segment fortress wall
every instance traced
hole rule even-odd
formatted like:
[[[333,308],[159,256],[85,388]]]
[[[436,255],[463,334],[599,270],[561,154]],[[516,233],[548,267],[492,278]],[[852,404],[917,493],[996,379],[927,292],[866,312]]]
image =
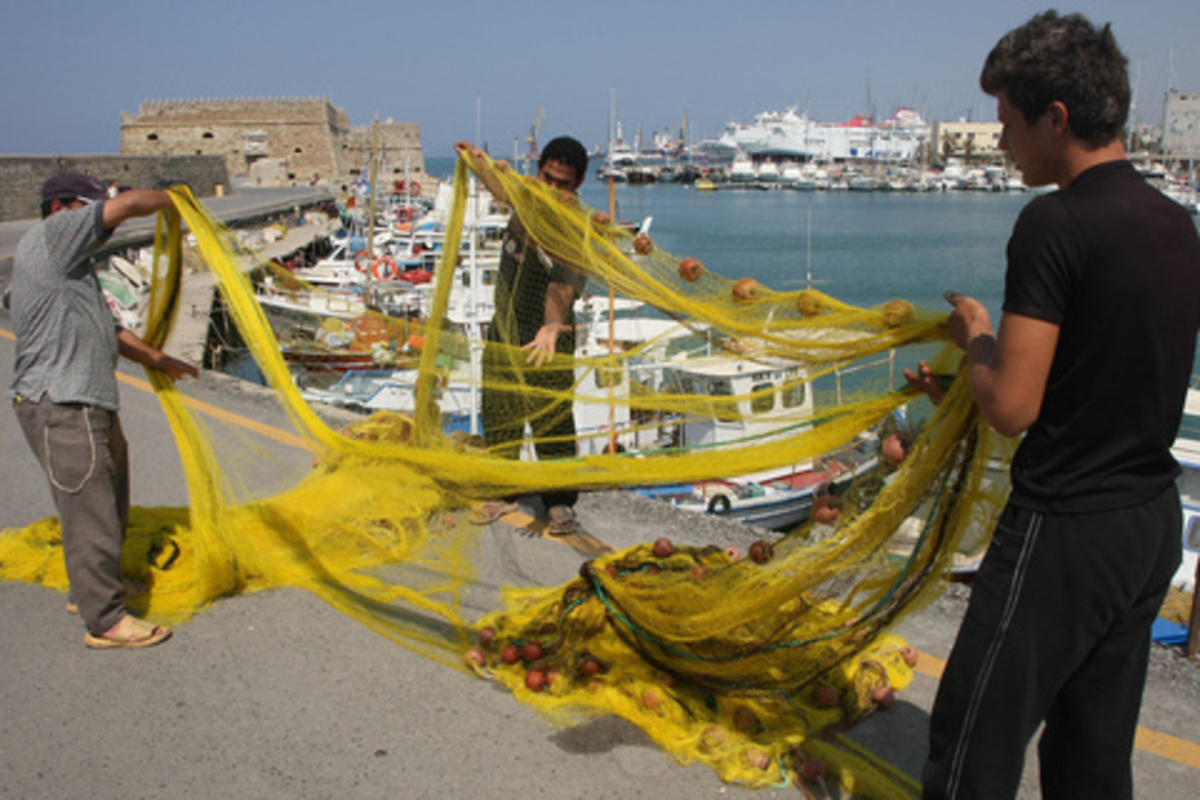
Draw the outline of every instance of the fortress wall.
[[[154,188],[162,183],[187,182],[199,197],[214,196],[217,186],[229,187],[229,175],[223,158],[211,155],[194,156],[140,156],[95,154],[91,155],[28,155],[0,156],[0,221],[40,218],[40,189],[46,179],[59,172],[82,172],[127,188]]]
[[[267,158],[284,160],[286,180],[297,183],[311,183],[334,180],[345,173],[342,142],[348,132],[344,113],[323,98],[276,99],[162,100],[142,103],[138,114],[121,114],[121,152],[133,155],[221,155],[230,175],[247,175],[253,162]]]

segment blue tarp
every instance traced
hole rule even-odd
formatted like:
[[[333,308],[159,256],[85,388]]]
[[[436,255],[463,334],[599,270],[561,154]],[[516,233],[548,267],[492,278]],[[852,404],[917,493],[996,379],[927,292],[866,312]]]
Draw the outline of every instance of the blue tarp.
[[[1181,645],[1186,644],[1188,636],[1187,627],[1158,617],[1152,627],[1152,641],[1168,645]]]

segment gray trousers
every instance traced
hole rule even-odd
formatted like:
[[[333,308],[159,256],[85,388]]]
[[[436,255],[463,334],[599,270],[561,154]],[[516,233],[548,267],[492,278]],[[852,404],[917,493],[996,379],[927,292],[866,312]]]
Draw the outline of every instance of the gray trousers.
[[[116,412],[76,403],[56,404],[45,394],[38,403],[19,397],[14,401],[14,410],[31,448],[47,476],[61,523],[65,559],[71,597],[91,634],[104,633],[119,622],[126,612],[122,599],[121,557],[130,504],[127,444]]]

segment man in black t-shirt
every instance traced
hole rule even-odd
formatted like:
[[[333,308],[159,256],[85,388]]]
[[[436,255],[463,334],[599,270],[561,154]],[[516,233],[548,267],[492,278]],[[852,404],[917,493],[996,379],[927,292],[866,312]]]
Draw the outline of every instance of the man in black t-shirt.
[[[963,351],[972,392],[986,420],[1002,435],[1026,435],[1012,463],[1012,490],[973,588],[971,602],[939,688],[931,720],[930,753],[923,775],[925,797],[1014,797],[1019,789],[1026,745],[1043,722],[1039,753],[1043,797],[1133,797],[1130,761],[1147,664],[1151,627],[1180,559],[1181,508],[1174,481],[1179,469],[1169,450],[1179,424],[1200,325],[1200,241],[1188,213],[1146,184],[1127,161],[1121,139],[1130,97],[1125,61],[1108,26],[1099,30],[1083,17],[1046,12],[1003,37],[985,61],[980,85],[997,99],[1002,143],[1031,186],[1058,185],[1058,191],[1033,200],[1020,215],[1008,245],[1004,307],[998,334],[979,301],[949,292],[951,334]],[[909,381],[929,384],[925,368]]]

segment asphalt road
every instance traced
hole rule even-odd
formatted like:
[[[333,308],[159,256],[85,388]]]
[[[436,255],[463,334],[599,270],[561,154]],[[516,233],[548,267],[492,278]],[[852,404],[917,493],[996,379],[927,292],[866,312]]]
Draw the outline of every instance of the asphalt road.
[[[0,798],[378,798],[468,798],[485,797],[608,798],[797,797],[796,789],[751,791],[724,784],[706,766],[680,766],[633,726],[617,718],[603,718],[569,730],[556,730],[498,686],[439,666],[357,624],[302,590],[278,590],[223,600],[177,630],[172,641],[144,651],[94,652],[84,649],[79,619],[64,613],[64,596],[39,586],[0,582]],[[892,709],[861,721],[853,735],[882,758],[915,776],[920,771],[938,664],[948,654],[963,603],[948,598],[908,619],[898,632],[931,657]],[[1134,755],[1138,797],[1193,798],[1200,778],[1200,698],[1167,681],[1150,681],[1142,721],[1169,758],[1143,748]],[[528,538],[505,524],[480,530],[479,578],[466,599],[469,613],[494,608],[501,583],[558,585],[575,575],[584,556],[553,540]],[[310,454],[270,431],[287,427],[271,397],[215,375],[185,383],[185,393],[246,423],[228,432],[258,446],[273,468],[260,472],[262,492],[278,491],[310,467]],[[123,419],[132,452],[135,505],[181,505],[187,501],[175,447],[155,398],[133,380],[122,384]],[[0,411],[0,527],[22,526],[53,513],[47,488],[9,410]],[[619,548],[665,534],[688,542],[686,521],[671,530],[650,529],[603,496],[587,496],[579,507],[583,523],[593,534]],[[6,317],[0,312],[0,385],[10,382],[13,348]],[[1021,797],[1037,797],[1034,759],[1030,758]]]

